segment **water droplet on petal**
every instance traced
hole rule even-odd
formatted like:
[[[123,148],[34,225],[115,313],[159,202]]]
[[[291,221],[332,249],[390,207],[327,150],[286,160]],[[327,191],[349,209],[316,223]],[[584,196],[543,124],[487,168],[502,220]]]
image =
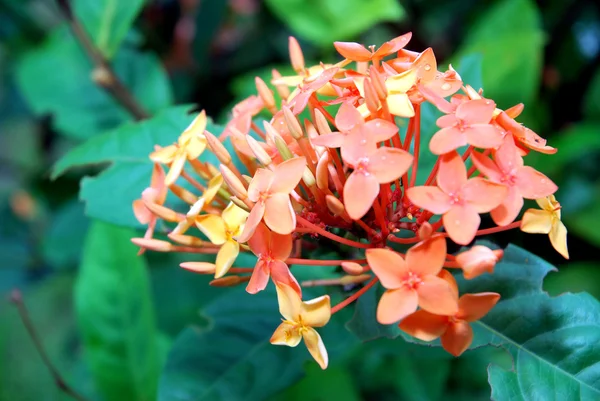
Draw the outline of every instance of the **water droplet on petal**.
[[[367,141],[366,139],[362,139],[360,142],[361,145],[366,145]]]
[[[541,184],[545,184],[546,183],[546,179],[541,179],[540,183],[541,181]]]
[[[446,91],[451,89],[451,85],[448,83],[444,83],[441,87],[441,89]]]
[[[459,220],[455,220],[455,225],[458,225],[456,226],[460,225],[460,221]]]
[[[431,66],[428,64],[427,63],[424,67],[425,70],[427,71],[431,70]]]
[[[378,127],[382,126],[381,125],[381,123],[380,122],[376,122],[375,126]]]
[[[491,104],[492,103],[488,100],[484,103],[487,105]]]

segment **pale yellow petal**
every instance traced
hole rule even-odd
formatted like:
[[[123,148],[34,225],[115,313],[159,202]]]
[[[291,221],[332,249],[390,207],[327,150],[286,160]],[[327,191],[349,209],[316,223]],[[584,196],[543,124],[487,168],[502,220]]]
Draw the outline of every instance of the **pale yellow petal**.
[[[208,238],[213,244],[218,245],[224,244],[227,240],[226,225],[222,218],[216,215],[201,215],[196,218],[196,225]]]
[[[160,163],[168,164],[172,162],[174,158],[177,153],[178,148],[174,144],[169,146],[165,147],[153,152],[149,156],[152,161]]]
[[[541,209],[548,211],[552,211],[554,208],[552,204],[556,200],[553,195],[552,196],[536,199],[536,202]]]
[[[297,328],[295,328],[293,324],[284,321],[284,322],[280,324],[273,334],[270,340],[271,344],[278,345],[286,345],[292,347],[296,347],[300,342],[302,338]]]
[[[280,283],[276,286],[279,308],[281,314],[286,320],[294,322],[298,322],[300,319],[300,315],[302,307],[302,302],[297,292],[291,287],[285,284]]]
[[[239,230],[247,220],[249,213],[244,210],[231,202],[222,212],[221,216],[225,223],[227,227],[227,229],[233,232]]]
[[[567,230],[564,224],[560,220],[556,219],[549,234],[549,237],[552,245],[555,249],[558,252],[567,259],[569,259],[569,256],[567,244]]]
[[[317,331],[312,328],[307,328],[302,331],[302,336],[304,340],[306,346],[308,350],[312,356],[322,369],[326,369],[328,364],[328,356],[327,351],[321,338]]]
[[[207,205],[211,203],[221,187],[223,183],[223,178],[221,174],[217,174],[209,181],[208,186],[202,197]]]
[[[363,76],[355,76],[357,77],[353,77],[353,81],[361,96],[362,97],[364,98],[365,96],[364,87],[364,83],[365,77]]]
[[[201,136],[192,137],[189,141],[185,146],[188,160],[193,160],[198,158],[206,148],[207,144],[206,138],[203,135]]]
[[[406,94],[402,93],[396,94],[391,94],[387,97],[387,101],[390,113],[397,116],[404,117],[412,117],[415,115],[414,108],[409,98]]]
[[[169,186],[175,182],[180,175],[184,167],[186,159],[184,154],[178,153],[171,164],[170,169],[165,179],[165,186]]]
[[[545,210],[533,209],[529,209],[524,213],[521,225],[521,231],[529,233],[535,233],[548,234],[552,227],[552,213]]]
[[[236,241],[232,240],[227,240],[221,247],[217,255],[215,264],[216,266],[215,274],[215,278],[219,278],[225,275],[229,270],[235,261],[239,253],[239,245]]]
[[[293,76],[286,76],[275,79],[270,82],[274,85],[286,85],[292,87],[297,86],[303,82],[304,78],[305,77],[300,75],[297,75]]]
[[[331,304],[329,295],[325,295],[305,302],[302,302],[300,316],[304,325],[312,327],[321,327],[327,324],[331,316]]]
[[[415,70],[411,69],[400,74],[388,77],[386,81],[386,87],[388,90],[389,94],[400,93],[405,93],[412,88],[412,86],[416,84],[417,75]]]
[[[183,145],[188,142],[191,138],[203,135],[206,128],[207,122],[206,112],[203,109],[190,124],[183,132],[180,136],[178,142]]]

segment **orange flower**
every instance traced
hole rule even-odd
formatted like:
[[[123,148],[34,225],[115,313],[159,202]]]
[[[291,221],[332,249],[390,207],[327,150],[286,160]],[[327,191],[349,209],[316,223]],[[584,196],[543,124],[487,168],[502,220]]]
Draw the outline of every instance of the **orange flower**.
[[[468,179],[465,165],[460,156],[457,152],[453,151],[442,156],[437,177],[438,186],[420,186],[407,189],[407,195],[410,201],[417,206],[436,214],[442,214],[444,226],[451,239],[458,244],[466,245],[472,241],[481,221],[479,213],[486,213],[492,210],[505,200],[507,192],[507,187],[486,180],[480,177]]]
[[[444,349],[455,356],[459,356],[469,347],[473,339],[473,330],[469,323],[481,319],[493,308],[500,298],[499,294],[491,292],[472,294],[464,294],[458,301],[458,309],[456,313],[443,316],[434,314],[424,310],[420,310],[407,317],[399,324],[399,328],[408,334],[423,341],[432,341],[441,336],[441,342]],[[449,283],[455,297],[458,298],[458,289],[455,281],[451,274],[444,271],[441,276]]]
[[[450,114],[440,117],[437,121],[437,125],[442,129],[432,136],[429,146],[431,152],[437,155],[441,155],[452,151],[458,148],[469,144],[479,148],[495,148],[502,144],[502,134],[495,126],[490,124],[495,108],[495,102],[485,99],[480,99],[476,100],[470,100],[459,105],[454,114]]]
[[[358,43],[352,42],[334,42],[334,46],[339,53],[345,58],[352,61],[361,62],[365,62],[373,60],[378,60],[397,52],[405,47],[412,37],[412,33],[409,32],[384,43],[380,48],[375,51],[374,46],[370,47],[370,50]]]
[[[503,256],[503,250],[501,249],[492,250],[485,246],[480,245],[476,245],[467,251],[463,252],[456,256],[456,260],[462,269],[463,271],[464,278],[468,280],[472,279],[487,272],[491,274],[493,273],[495,265]]]
[[[276,284],[285,284],[289,286],[301,296],[301,289],[297,281],[291,273],[285,261],[290,256],[293,246],[291,234],[283,235],[271,231],[263,224],[259,224],[248,244],[253,253],[258,257],[258,259],[250,280],[246,289],[248,293],[254,294],[266,288],[270,275]]]
[[[292,112],[297,115],[301,113],[307,105],[310,98],[313,94],[323,87],[328,84],[339,71],[339,67],[334,66],[329,68],[323,68],[319,73],[319,71],[303,80],[302,84],[299,85],[298,90],[293,92],[288,100],[288,104],[293,107]]]
[[[132,205],[134,214],[136,218],[140,223],[148,226],[144,235],[144,238],[148,239],[152,237],[154,231],[157,223],[158,217],[147,208],[144,203],[148,202],[160,205],[163,205],[166,199],[168,187],[165,184],[165,174],[164,170],[160,164],[154,163],[150,186],[143,191],[140,199],[135,200]],[[144,248],[142,248],[139,253],[140,254],[144,253]]]
[[[490,181],[504,185],[508,188],[508,193],[504,201],[490,213],[495,223],[501,226],[507,225],[514,221],[524,204],[523,198],[528,199],[536,199],[548,196],[554,193],[558,188],[548,177],[529,166],[524,166],[523,159],[519,154],[511,135],[506,135],[503,143],[494,153],[494,163],[488,158],[476,152],[472,154],[473,163]]]
[[[418,307],[433,313],[452,315],[458,311],[456,299],[448,282],[436,276],[442,269],[446,256],[446,243],[444,238],[438,235],[420,243],[407,250],[406,261],[397,253],[388,249],[368,249],[366,253],[367,263],[387,290],[380,299],[377,311],[377,320],[383,324],[391,324],[403,319],[407,316],[416,311]]]
[[[290,234],[296,228],[296,215],[292,207],[289,195],[299,183],[306,167],[306,158],[298,157],[286,161],[274,167],[273,171],[265,169],[258,169],[249,185],[248,192],[248,197],[252,202],[256,202],[249,215],[243,232],[238,238],[238,242],[246,242],[252,235],[264,216],[265,224],[273,231],[280,234]]]

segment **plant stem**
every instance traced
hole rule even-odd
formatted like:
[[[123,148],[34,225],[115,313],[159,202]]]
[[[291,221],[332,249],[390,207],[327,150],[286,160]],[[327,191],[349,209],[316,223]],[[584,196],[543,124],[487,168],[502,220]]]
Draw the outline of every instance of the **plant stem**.
[[[371,245],[349,240],[331,233],[308,221],[301,216],[297,216],[297,221],[301,224],[310,229],[315,233],[330,239],[337,242],[353,247],[360,248],[364,249],[371,248]]]
[[[297,258],[288,258],[286,261],[287,264],[313,265],[326,266],[338,266],[342,264],[340,263],[347,262],[362,263],[366,263],[366,259],[342,260],[317,260]]]
[[[365,293],[379,281],[377,277],[375,277],[365,285],[365,286],[349,297],[343,301],[331,308],[331,313],[332,315],[336,313],[342,309],[356,300]]]

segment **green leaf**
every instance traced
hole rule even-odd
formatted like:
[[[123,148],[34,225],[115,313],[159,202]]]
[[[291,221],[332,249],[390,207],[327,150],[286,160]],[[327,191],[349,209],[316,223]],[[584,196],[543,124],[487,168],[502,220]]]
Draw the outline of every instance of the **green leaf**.
[[[115,101],[107,92],[95,85],[91,79],[93,66],[64,25],[55,31],[39,46],[26,53],[18,62],[16,68],[16,78],[21,92],[34,112],[39,115],[52,114],[54,118],[53,122],[58,131],[67,136],[78,139],[88,138],[132,119],[128,112]],[[153,113],[171,104],[172,98],[169,80],[157,57],[149,53],[143,53],[128,47],[120,50],[116,55],[112,65],[116,74],[139,102],[148,112]]]
[[[401,332],[397,325],[383,325],[377,322],[376,317],[376,313],[377,303],[383,291],[381,285],[376,285],[364,294],[355,302],[354,315],[350,321],[346,324],[346,328],[355,335],[362,341],[368,341],[377,339],[382,337],[386,337],[391,339],[395,338],[401,334]]]
[[[586,117],[596,121],[600,120],[600,68],[598,68],[595,73],[590,83],[587,91],[584,98],[583,110]]]
[[[362,33],[378,23],[386,21],[398,21],[404,17],[404,10],[396,0],[374,0],[367,2],[356,0],[349,0],[342,2],[335,0],[267,0],[267,4],[273,13],[285,23],[299,36],[323,47],[331,47],[334,41],[349,40]]]
[[[483,86],[485,95],[495,100],[501,108],[507,108],[517,103],[533,101],[538,91],[541,78],[544,37],[541,27],[539,12],[534,2],[530,0],[504,0],[491,7],[484,14],[478,15],[474,25],[469,29],[463,44],[459,52],[459,57],[466,54],[479,53],[483,55]]]
[[[117,400],[147,401],[154,400],[163,357],[160,353],[159,343],[151,301],[146,265],[144,259],[136,255],[138,249],[129,241],[136,233],[128,229],[121,228],[95,220],[91,226],[86,239],[81,270],[75,288],[76,310],[87,358],[98,389],[106,401]]]
[[[544,281],[544,288],[551,296],[557,296],[568,291],[575,292],[586,292],[600,300],[600,271],[597,262],[572,262],[565,265],[557,272],[547,277]]]
[[[144,5],[144,0],[130,0],[126,1],[114,0],[75,0],[72,5],[75,15],[82,24],[99,50],[109,59],[115,55],[132,24]]]

